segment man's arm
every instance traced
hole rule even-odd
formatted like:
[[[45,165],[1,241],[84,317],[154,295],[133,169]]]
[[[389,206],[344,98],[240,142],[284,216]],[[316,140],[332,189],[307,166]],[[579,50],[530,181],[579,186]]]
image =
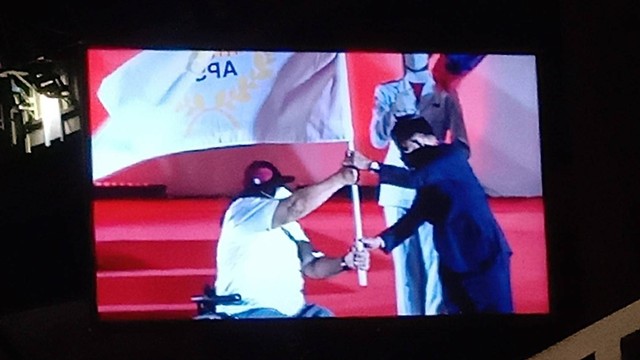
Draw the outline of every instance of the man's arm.
[[[390,132],[395,123],[395,118],[392,113],[392,106],[395,99],[395,94],[390,90],[386,84],[376,86],[374,93],[374,103],[370,125],[370,140],[372,145],[376,148],[383,149],[389,145],[390,139]]]
[[[313,249],[311,244],[307,241],[298,241],[298,250],[302,265],[303,274],[311,278],[320,279],[327,278],[347,270],[360,269],[365,271],[369,269],[369,253],[366,249],[358,251],[355,247],[352,247],[349,252],[342,257],[331,257],[325,256],[317,257],[313,255]]]
[[[411,209],[406,213],[393,225],[374,237],[366,237],[361,240],[367,249],[380,249],[387,254],[391,253],[392,250],[416,231],[418,227],[422,225],[426,220],[421,211],[416,205],[417,201],[414,201]]]
[[[416,102],[416,98],[411,88],[403,85],[405,84],[396,82],[381,84],[376,87],[374,95],[374,104],[370,126],[370,139],[373,146],[380,149],[386,148],[390,143],[391,138],[390,133],[395,124],[398,116],[399,117],[418,113]]]
[[[421,184],[421,178],[415,175],[415,171],[410,170],[403,168],[395,166],[382,164],[379,171],[379,182],[383,183],[411,189],[418,189]]]
[[[460,103],[456,93],[445,93],[444,102],[444,108],[449,124],[449,129],[451,133],[451,143],[459,141],[466,145],[467,149],[467,159],[470,155],[470,150],[468,138]]]
[[[275,210],[272,223],[272,228],[276,228],[293,221],[297,221],[312,212],[329,199],[333,194],[344,186],[354,184],[357,180],[358,175],[356,170],[352,168],[343,167],[332,175],[320,182],[297,190],[289,197],[280,201]]]
[[[385,245],[382,250],[388,254],[398,245],[412,235],[426,220],[424,216],[425,210],[423,205],[424,201],[419,194],[415,199],[410,209],[393,225],[381,232],[378,236],[383,240]]]
[[[357,168],[359,170],[368,170],[377,172],[379,175],[379,182],[412,189],[417,189],[421,184],[421,179],[419,176],[415,176],[414,172],[405,168],[383,164],[377,164],[379,168],[376,169],[372,167],[373,161],[357,151],[348,151],[343,161],[343,165]]]

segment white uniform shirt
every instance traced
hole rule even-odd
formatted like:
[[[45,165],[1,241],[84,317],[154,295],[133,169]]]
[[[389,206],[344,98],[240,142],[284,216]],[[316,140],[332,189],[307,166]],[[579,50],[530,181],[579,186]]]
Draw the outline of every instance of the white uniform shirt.
[[[374,99],[374,107],[370,129],[372,145],[377,148],[383,148],[388,146],[388,151],[384,161],[385,164],[404,167],[404,163],[401,161],[400,152],[396,145],[391,141],[390,134],[393,122],[393,107],[399,93],[404,93],[413,98],[415,103],[418,103],[409,81],[405,76],[404,78],[378,85],[375,90]],[[410,207],[415,196],[415,190],[387,184],[380,184],[379,199],[380,206],[393,206],[406,208]],[[430,72],[424,81],[424,85],[422,89],[422,96],[432,93],[435,83]]]
[[[259,307],[274,308],[287,315],[295,315],[306,304],[303,293],[304,281],[296,242],[289,237],[282,228],[286,229],[297,241],[310,241],[298,222],[292,222],[284,225],[280,228],[271,229],[272,220],[279,201],[269,198],[247,197],[235,200],[226,212],[217,249],[217,267],[216,292],[220,295],[239,293],[244,301],[242,305],[217,306],[217,311],[233,314]]]

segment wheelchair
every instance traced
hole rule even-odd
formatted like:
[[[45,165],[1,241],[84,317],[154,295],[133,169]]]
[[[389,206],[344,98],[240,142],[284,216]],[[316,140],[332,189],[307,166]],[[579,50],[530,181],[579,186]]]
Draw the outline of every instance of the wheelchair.
[[[241,303],[242,299],[240,294],[216,295],[215,288],[207,284],[204,288],[202,295],[196,295],[191,297],[191,301],[195,303],[197,307],[197,315],[192,318],[195,320],[210,320],[231,319],[235,318],[231,315],[217,311],[216,308],[219,305],[232,305]]]

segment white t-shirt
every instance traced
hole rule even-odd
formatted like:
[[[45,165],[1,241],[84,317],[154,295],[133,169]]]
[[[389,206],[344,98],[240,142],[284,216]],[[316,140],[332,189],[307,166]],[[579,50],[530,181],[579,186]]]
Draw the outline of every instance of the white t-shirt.
[[[295,240],[308,242],[309,240],[298,222],[292,222],[284,225],[280,228],[271,229],[274,213],[279,201],[274,199],[255,197],[244,197],[234,201],[225,215],[217,250],[217,277],[215,285],[217,294],[222,295],[236,293],[241,294],[243,305],[219,305],[217,311],[233,314],[259,307],[274,308],[287,315],[295,315],[306,304],[303,293],[304,281],[296,242],[290,238],[282,228],[286,229]]]

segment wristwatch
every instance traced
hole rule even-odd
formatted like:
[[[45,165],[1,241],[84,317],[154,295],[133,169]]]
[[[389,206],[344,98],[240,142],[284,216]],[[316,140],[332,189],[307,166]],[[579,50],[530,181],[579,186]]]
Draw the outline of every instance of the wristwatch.
[[[368,168],[369,171],[378,172],[380,171],[380,163],[376,161],[371,161]]]

